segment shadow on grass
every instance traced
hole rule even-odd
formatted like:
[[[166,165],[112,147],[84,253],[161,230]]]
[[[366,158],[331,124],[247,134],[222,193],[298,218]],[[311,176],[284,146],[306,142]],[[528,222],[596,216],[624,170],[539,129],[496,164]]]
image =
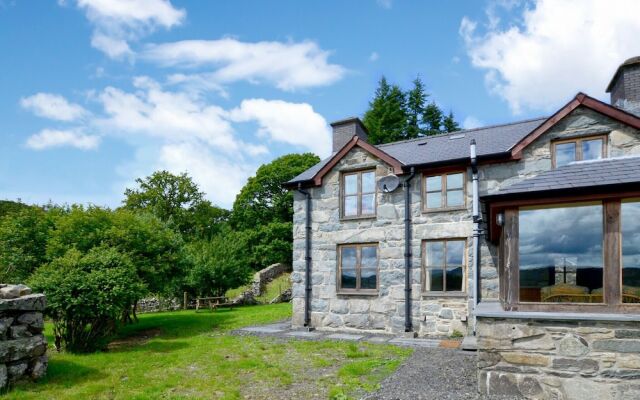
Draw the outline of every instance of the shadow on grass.
[[[98,380],[104,378],[106,375],[97,369],[67,360],[51,359],[49,362],[46,376],[36,382],[28,381],[18,382],[11,390],[19,393],[21,391],[33,391],[48,390],[54,386],[65,388],[84,383],[84,382]]]

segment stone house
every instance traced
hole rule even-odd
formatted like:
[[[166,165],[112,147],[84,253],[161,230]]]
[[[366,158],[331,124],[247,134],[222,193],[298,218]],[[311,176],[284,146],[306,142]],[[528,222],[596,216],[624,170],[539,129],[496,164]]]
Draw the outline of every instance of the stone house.
[[[519,394],[531,398],[591,398],[633,398],[640,396],[640,364],[640,56],[620,65],[606,91],[611,94],[611,105],[580,93],[550,117],[492,126],[374,146],[367,142],[367,130],[356,117],[333,123],[333,154],[286,184],[294,193],[293,324],[300,327],[396,333],[424,336],[477,335],[480,390],[485,393]]]

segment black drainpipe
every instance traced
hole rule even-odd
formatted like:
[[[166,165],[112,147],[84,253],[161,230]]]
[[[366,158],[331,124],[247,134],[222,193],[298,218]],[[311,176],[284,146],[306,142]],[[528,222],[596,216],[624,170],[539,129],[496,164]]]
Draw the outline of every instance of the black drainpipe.
[[[306,264],[305,275],[305,298],[304,321],[304,327],[310,327],[311,322],[310,317],[310,305],[312,288],[311,287],[311,235],[312,231],[311,220],[311,194],[307,191],[301,189],[301,185],[299,182],[297,191],[305,196],[306,200],[306,213],[305,236],[305,260]]]
[[[405,250],[404,254],[405,260],[405,332],[412,332],[411,304],[411,294],[412,290],[411,285],[411,259],[412,255],[411,250],[411,201],[410,182],[415,175],[414,169],[412,166],[410,175],[403,181],[403,186],[405,193],[405,216],[404,220],[405,228]]]

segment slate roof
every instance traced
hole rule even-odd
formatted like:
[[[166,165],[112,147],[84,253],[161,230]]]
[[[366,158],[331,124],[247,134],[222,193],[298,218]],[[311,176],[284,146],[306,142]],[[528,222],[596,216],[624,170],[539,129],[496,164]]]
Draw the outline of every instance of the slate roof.
[[[592,189],[607,186],[620,186],[640,183],[640,156],[628,156],[626,157],[612,158],[596,160],[574,162],[555,169],[543,172],[534,177],[523,180],[501,189],[497,192],[482,197],[486,199],[494,199],[519,195],[563,191],[575,193],[587,188]]]
[[[501,155],[507,153],[520,141],[548,118],[544,117],[511,123],[464,130],[446,134],[431,136],[385,144],[376,146],[408,167],[421,165],[436,164],[465,159],[470,157],[469,151],[471,139],[476,139],[477,147],[477,154],[479,158]],[[304,182],[313,178],[321,168],[331,160],[332,155],[299,175],[286,184],[290,185],[299,182]]]

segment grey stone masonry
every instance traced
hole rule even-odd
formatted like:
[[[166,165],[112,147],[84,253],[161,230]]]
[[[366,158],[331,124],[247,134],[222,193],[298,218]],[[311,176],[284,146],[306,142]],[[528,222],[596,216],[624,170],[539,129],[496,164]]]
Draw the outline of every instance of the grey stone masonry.
[[[479,390],[482,394],[520,396],[530,399],[596,399],[600,400],[617,399],[640,399],[640,322],[590,321],[549,321],[542,318],[538,319],[504,319],[479,317],[477,326],[478,338],[478,374]]]
[[[0,285],[0,389],[6,387],[13,382],[23,379],[36,379],[45,375],[48,361],[46,354],[47,343],[43,334],[44,327],[43,312],[46,306],[46,297],[42,294],[32,294],[31,289],[23,285]]]
[[[377,180],[394,173],[390,166],[361,148],[356,146],[324,176],[322,186],[309,188],[312,200],[311,211],[312,228],[311,241],[312,274],[311,313],[311,325],[317,329],[404,333],[405,308],[404,233],[404,196],[402,186],[391,193],[376,193],[376,215],[370,218],[354,219],[342,219],[340,209],[340,179],[342,173],[365,169],[375,169]],[[466,207],[454,210],[424,212],[422,196],[424,177],[434,172],[427,169],[417,173],[411,184],[411,198],[410,213],[412,221],[411,258],[411,318],[414,331],[421,336],[446,336],[458,331],[464,334],[472,333],[470,324],[473,301],[472,241],[473,225],[471,213],[472,201],[471,169],[462,170],[466,177]],[[522,159],[479,165],[479,188],[481,196],[496,193],[502,188],[552,169],[552,141],[601,135],[606,137],[606,158],[640,155],[640,135],[638,131],[581,105],[523,150]],[[462,295],[446,296],[436,292],[425,293],[424,286],[422,243],[433,239],[465,239],[467,244]],[[341,294],[337,287],[337,251],[339,244],[376,243],[378,247],[378,292],[370,295]],[[305,287],[305,200],[302,194],[294,192],[292,300],[293,304],[293,326],[303,326]],[[479,260],[480,268],[480,297],[484,300],[499,298],[498,259],[498,248],[483,235],[480,238]],[[483,212],[485,226],[487,217]]]

